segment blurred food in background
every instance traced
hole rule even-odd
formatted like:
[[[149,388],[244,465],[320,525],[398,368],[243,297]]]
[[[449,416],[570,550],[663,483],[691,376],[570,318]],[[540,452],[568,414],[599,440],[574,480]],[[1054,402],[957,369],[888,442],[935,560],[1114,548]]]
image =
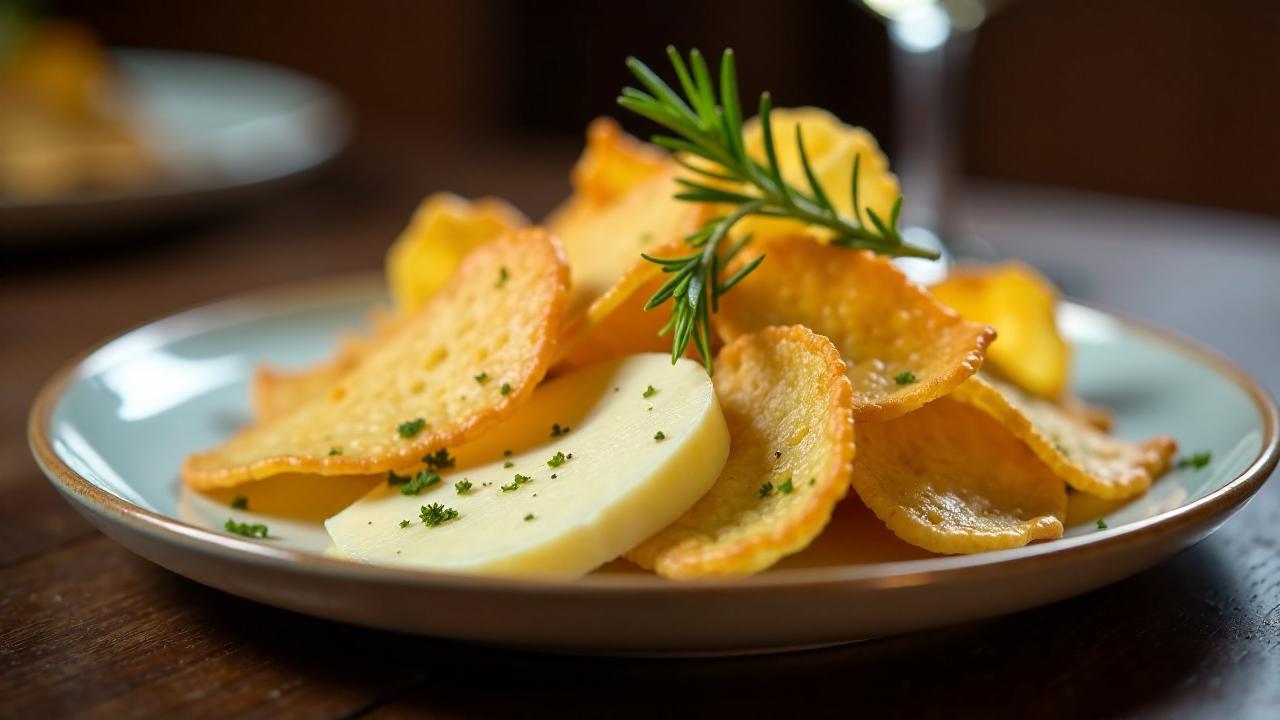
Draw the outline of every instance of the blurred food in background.
[[[87,27],[68,20],[27,18],[9,10],[0,33],[0,196],[23,200],[49,199],[89,191],[113,191],[154,183],[161,171],[154,152],[147,145],[141,122],[131,102],[129,90],[106,51]]]

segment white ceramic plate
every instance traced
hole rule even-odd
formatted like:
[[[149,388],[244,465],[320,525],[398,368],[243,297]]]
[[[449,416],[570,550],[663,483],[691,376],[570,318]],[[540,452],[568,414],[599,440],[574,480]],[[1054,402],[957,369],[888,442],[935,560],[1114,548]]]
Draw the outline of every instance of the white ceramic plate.
[[[248,200],[333,158],[347,142],[350,124],[342,102],[333,90],[313,78],[282,68],[252,61],[196,53],[134,49],[112,51],[146,137],[160,157],[166,175],[154,184],[123,191],[90,192],[38,202],[0,199],[0,241],[13,245],[66,236],[107,235],[210,211]]]
[[[933,557],[895,540],[851,493],[815,546],[760,575],[740,580],[675,583],[640,573],[619,562],[579,581],[532,581],[445,575],[343,563],[317,554],[327,544],[319,521],[331,508],[310,508],[291,517],[230,511],[226,497],[184,493],[176,474],[184,455],[219,442],[248,419],[248,380],[255,363],[298,364],[325,356],[340,331],[359,324],[368,306],[382,301],[381,278],[361,277],[311,283],[237,299],[172,316],[125,334],[72,363],[49,382],[30,413],[30,438],[35,456],[58,490],[100,529],[138,554],[187,577],[239,596],[327,618],[413,633],[548,650],[629,654],[750,652],[829,644],[950,624],[1015,611],[1092,590],[1155,564],[1211,533],[1259,489],[1278,461],[1277,414],[1269,396],[1229,362],[1188,342],[1081,305],[1064,304],[1061,323],[1077,347],[1077,392],[1115,409],[1119,435],[1136,438],[1162,433],[1173,434],[1187,451],[1210,450],[1214,461],[1203,470],[1177,469],[1159,480],[1147,494],[1125,505],[1106,505],[1075,494],[1066,538],[1025,548],[971,556]],[[220,531],[231,514],[270,523],[274,540],[249,540]]]

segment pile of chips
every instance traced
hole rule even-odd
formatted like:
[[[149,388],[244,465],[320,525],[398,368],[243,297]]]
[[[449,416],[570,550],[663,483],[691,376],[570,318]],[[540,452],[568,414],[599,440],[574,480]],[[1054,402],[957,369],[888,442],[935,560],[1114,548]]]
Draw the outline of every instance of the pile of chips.
[[[1142,493],[1166,470],[1177,447],[1168,437],[1132,442],[1109,435],[1109,415],[1069,395],[1070,350],[1056,324],[1057,292],[1042,276],[1019,263],[963,268],[930,289],[918,287],[882,256],[828,245],[823,234],[790,220],[749,218],[743,226],[753,239],[735,263],[766,255],[764,263],[723,298],[713,322],[718,337],[713,382],[731,437],[730,455],[716,483],[674,523],[628,552],[628,560],[668,578],[754,574],[805,548],[823,531],[838,503],[862,503],[900,539],[934,553],[969,553],[1010,548],[1062,536],[1070,491],[1118,501]],[[589,127],[587,147],[572,173],[573,195],[536,229],[503,201],[428,197],[389,253],[387,271],[394,308],[376,317],[369,335],[346,338],[330,361],[300,371],[260,370],[255,382],[256,423],[218,449],[188,458],[183,478],[196,489],[220,488],[281,473],[348,475],[404,470],[428,454],[476,437],[510,414],[546,375],[634,353],[670,351],[665,310],[645,311],[643,305],[661,282],[660,267],[639,257],[688,253],[684,238],[721,210],[673,198],[682,167],[666,152],[625,135],[613,121],[600,118]],[[860,157],[860,193],[870,207],[886,217],[898,194],[897,182],[872,137],[818,109],[775,110],[775,133],[803,124],[813,167],[830,185],[847,188],[854,156]],[[762,154],[759,127],[748,124],[747,151]],[[783,156],[782,174],[803,177],[798,158]]]

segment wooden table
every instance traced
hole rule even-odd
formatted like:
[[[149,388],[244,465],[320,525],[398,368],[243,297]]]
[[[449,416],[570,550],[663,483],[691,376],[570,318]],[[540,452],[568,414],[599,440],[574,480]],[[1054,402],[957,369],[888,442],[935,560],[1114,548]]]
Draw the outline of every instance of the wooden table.
[[[237,216],[163,232],[132,243],[0,258],[0,716],[388,717],[418,715],[522,715],[789,714],[804,706],[831,715],[1101,716],[1264,717],[1280,710],[1280,482],[1272,483],[1221,532],[1158,568],[1089,595],[1005,618],[821,651],[751,658],[688,660],[620,660],[543,656],[363,630],[276,610],[207,589],[136,558],[95,531],[58,497],[30,459],[25,440],[26,411],[40,383],[70,356],[139,322],[245,290],[331,272],[375,266],[419,197],[434,189],[505,195],[538,216],[568,190],[563,174],[576,149],[561,144],[514,154],[489,145],[468,153],[385,133],[377,143],[364,139],[320,180]],[[1280,383],[1280,221],[1017,187],[982,185],[967,198],[968,223],[1001,253],[1019,255],[1045,268],[1070,291],[1208,340],[1259,374],[1275,393]]]

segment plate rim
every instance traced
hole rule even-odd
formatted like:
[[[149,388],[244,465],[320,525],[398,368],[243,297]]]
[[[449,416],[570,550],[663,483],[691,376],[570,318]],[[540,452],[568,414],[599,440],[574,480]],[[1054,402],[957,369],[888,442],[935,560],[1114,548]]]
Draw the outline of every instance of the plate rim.
[[[37,463],[55,488],[82,511],[123,524],[151,539],[234,562],[250,562],[286,572],[312,572],[338,580],[485,592],[605,594],[628,593],[694,594],[836,586],[865,589],[970,582],[1043,563],[1103,554],[1138,540],[1177,535],[1181,531],[1233,513],[1262,487],[1280,460],[1280,412],[1269,392],[1241,367],[1221,353],[1172,330],[1074,298],[1064,298],[1062,302],[1098,312],[1117,323],[1125,330],[1159,342],[1212,368],[1246,393],[1262,418],[1262,447],[1246,468],[1220,488],[1188,504],[1113,529],[1105,535],[1089,535],[993,552],[858,565],[784,569],[748,577],[713,578],[684,583],[640,574],[605,574],[573,579],[503,577],[449,573],[354,563],[230,536],[154,512],[107,492],[73,470],[53,451],[52,414],[71,383],[92,369],[92,359],[115,342],[149,329],[160,342],[170,342],[195,327],[202,331],[253,314],[309,307],[317,297],[332,298],[340,292],[368,292],[382,276],[370,271],[322,276],[256,289],[170,313],[114,334],[65,362],[42,386],[28,414],[28,444]]]

